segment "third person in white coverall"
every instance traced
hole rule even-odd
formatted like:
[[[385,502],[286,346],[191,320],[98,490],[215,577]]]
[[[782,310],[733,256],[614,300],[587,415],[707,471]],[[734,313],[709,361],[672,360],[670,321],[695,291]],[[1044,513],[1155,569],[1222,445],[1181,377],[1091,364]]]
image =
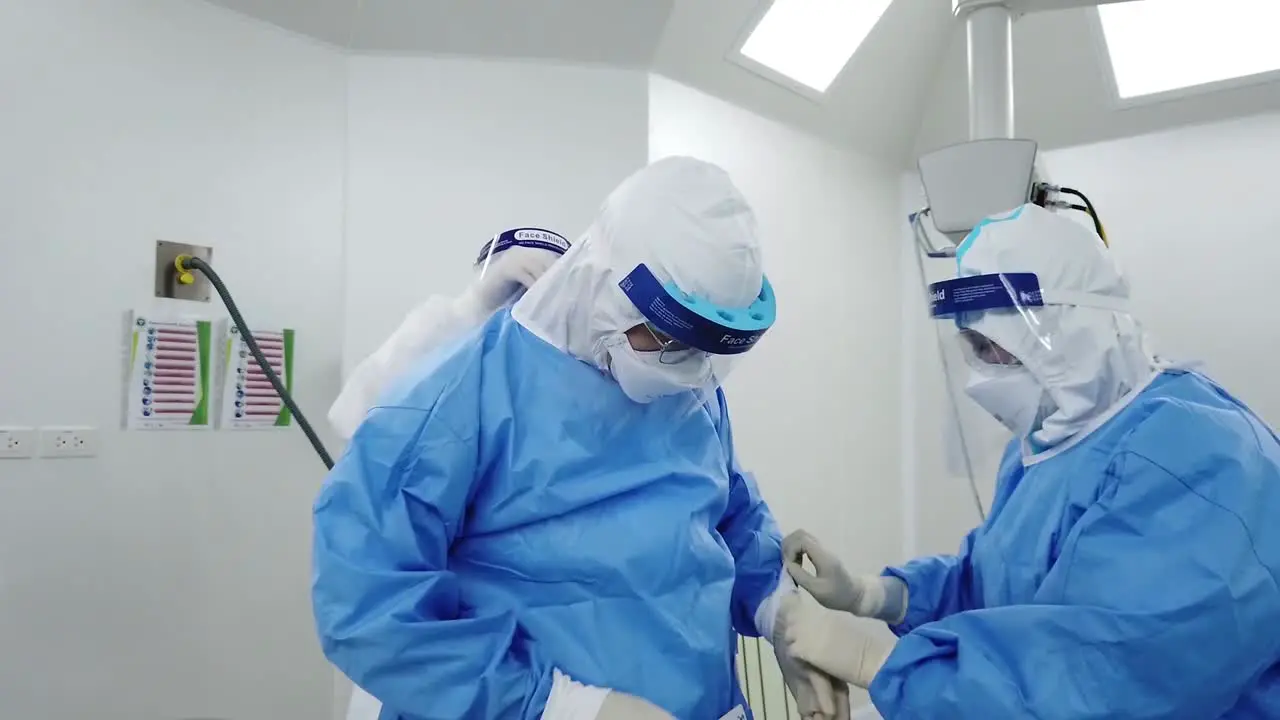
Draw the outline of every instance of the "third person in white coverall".
[[[528,227],[510,229],[497,235],[483,246],[475,263],[475,278],[458,297],[432,296],[412,310],[395,332],[373,353],[354,368],[329,412],[328,417],[333,428],[345,440],[349,440],[387,385],[418,359],[480,325],[499,309],[512,305],[570,246],[563,236],[545,229]]]

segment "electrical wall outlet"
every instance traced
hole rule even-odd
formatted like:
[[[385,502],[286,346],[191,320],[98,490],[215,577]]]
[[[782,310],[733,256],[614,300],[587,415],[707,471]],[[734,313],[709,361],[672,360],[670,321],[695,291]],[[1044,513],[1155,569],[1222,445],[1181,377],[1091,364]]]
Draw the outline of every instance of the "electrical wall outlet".
[[[30,427],[0,427],[0,459],[22,459],[34,457],[36,453],[37,439],[37,431]]]
[[[40,431],[40,456],[46,458],[80,458],[96,456],[98,449],[98,439],[96,427],[42,427]]]

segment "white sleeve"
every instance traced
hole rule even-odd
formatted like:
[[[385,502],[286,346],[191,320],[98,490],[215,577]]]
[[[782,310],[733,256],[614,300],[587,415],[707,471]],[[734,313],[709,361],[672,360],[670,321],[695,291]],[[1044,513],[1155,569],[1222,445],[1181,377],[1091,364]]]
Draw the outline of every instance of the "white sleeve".
[[[406,369],[413,360],[454,337],[475,322],[469,315],[459,311],[456,301],[442,297],[432,297],[411,312],[396,331],[373,353],[360,363],[346,380],[340,394],[328,412],[328,418],[336,433],[345,440],[350,439],[389,382]]]
[[[577,682],[558,670],[553,670],[553,685],[542,715],[542,720],[595,720],[610,690],[603,688],[586,685]]]

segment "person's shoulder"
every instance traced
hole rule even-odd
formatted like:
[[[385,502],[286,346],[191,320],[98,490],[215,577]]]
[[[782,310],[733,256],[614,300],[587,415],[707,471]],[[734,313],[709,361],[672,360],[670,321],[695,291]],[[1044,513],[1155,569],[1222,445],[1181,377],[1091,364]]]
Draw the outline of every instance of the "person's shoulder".
[[[1120,450],[1141,456],[1151,463],[1184,479],[1212,477],[1223,473],[1256,475],[1260,473],[1280,476],[1280,443],[1268,427],[1242,403],[1217,385],[1195,373],[1186,372],[1172,377],[1157,387],[1143,393],[1135,402],[1135,415],[1141,418],[1120,443]]]

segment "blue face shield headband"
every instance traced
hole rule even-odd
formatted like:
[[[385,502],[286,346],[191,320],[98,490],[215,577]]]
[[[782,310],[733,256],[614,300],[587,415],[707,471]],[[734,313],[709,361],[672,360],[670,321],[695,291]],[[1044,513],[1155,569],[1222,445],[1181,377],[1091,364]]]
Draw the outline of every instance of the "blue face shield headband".
[[[934,283],[929,286],[930,316],[939,319],[954,319],[958,327],[967,327],[979,312],[995,310],[1012,310],[1022,314],[1027,309],[1055,305],[1065,305],[1098,309],[1121,313],[1130,313],[1128,298],[1093,293],[1042,287],[1036,273],[1016,272],[967,276]]]
[[[968,326],[967,318],[973,318],[978,313],[991,310],[1017,310],[1030,307],[1043,307],[1045,302],[1038,278],[1034,273],[1001,273],[962,277],[933,283],[929,287],[930,315],[936,319],[954,319],[957,326],[962,328]]]
[[[619,283],[621,290],[645,318],[651,328],[683,345],[715,355],[736,355],[750,350],[776,320],[775,296],[767,278],[762,278],[762,286],[755,300],[748,307],[736,308],[723,307],[684,292],[673,282],[664,285],[644,264],[640,264]]]
[[[504,231],[487,242],[482,247],[474,264],[479,267],[491,258],[512,247],[519,246],[546,250],[562,256],[568,251],[570,244],[563,236],[548,230],[537,228],[516,228]]]

